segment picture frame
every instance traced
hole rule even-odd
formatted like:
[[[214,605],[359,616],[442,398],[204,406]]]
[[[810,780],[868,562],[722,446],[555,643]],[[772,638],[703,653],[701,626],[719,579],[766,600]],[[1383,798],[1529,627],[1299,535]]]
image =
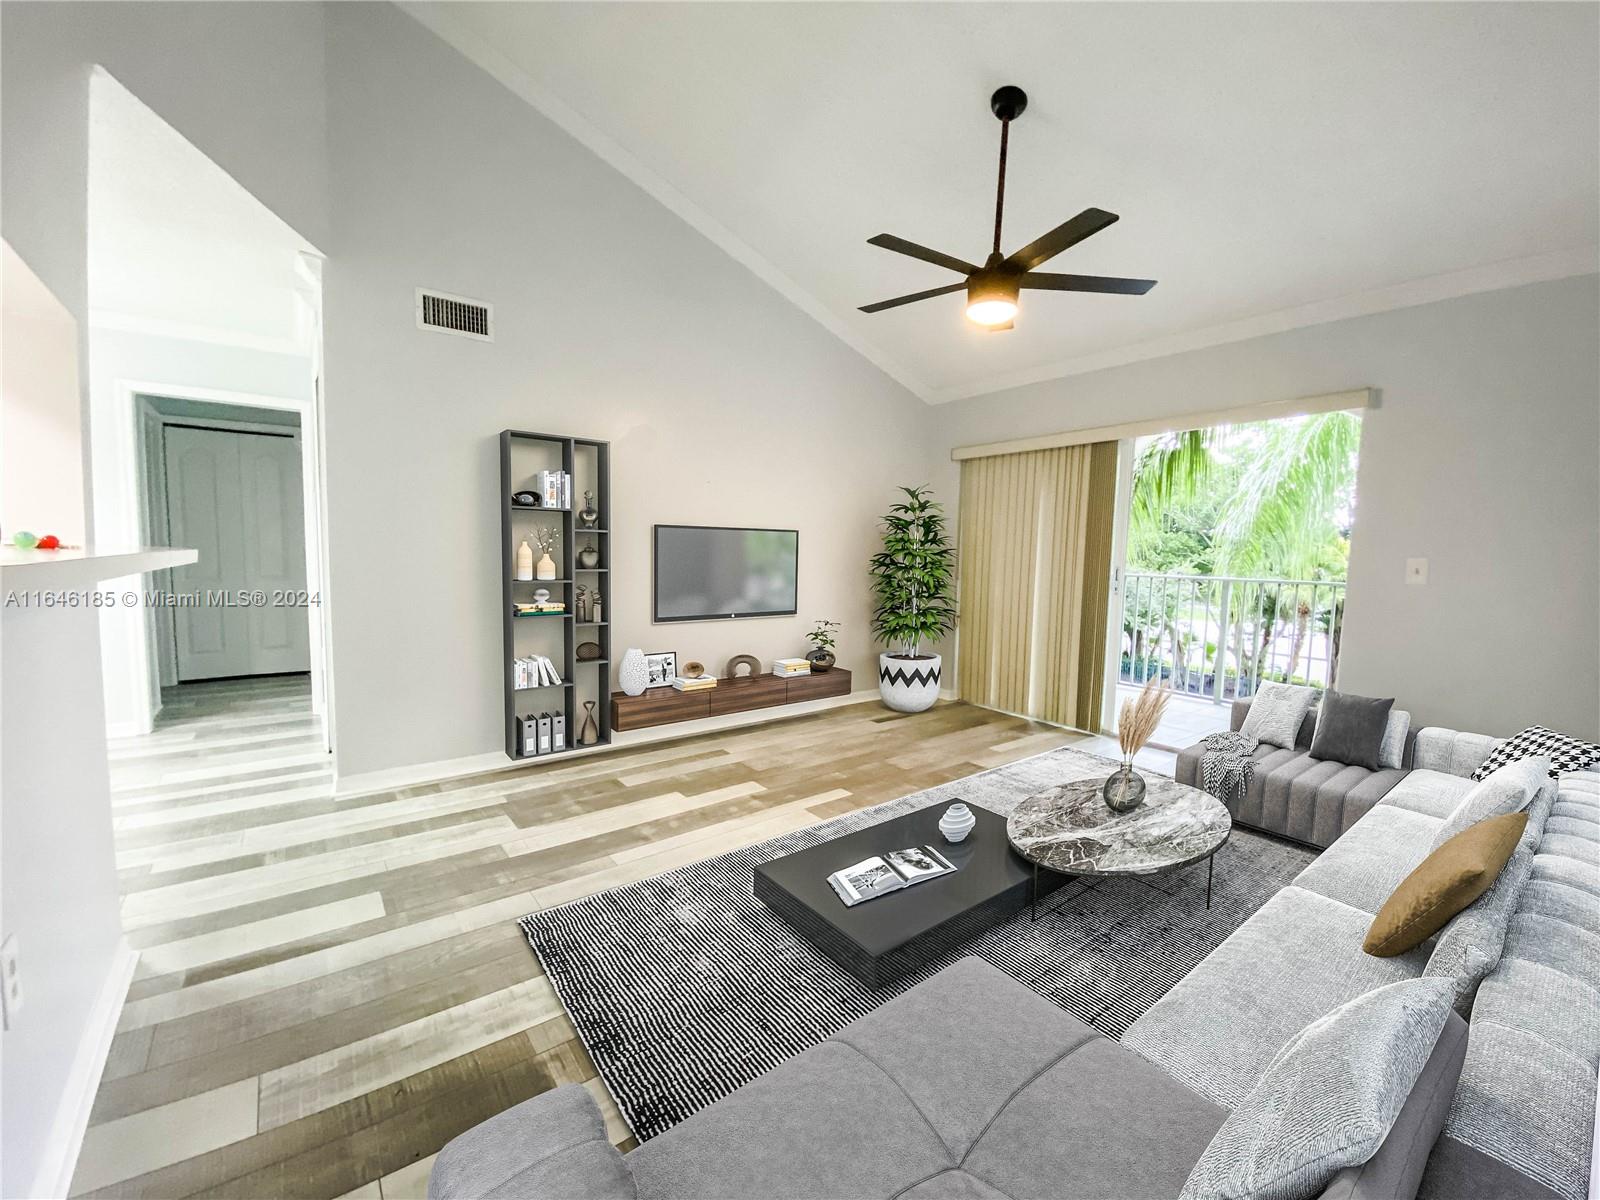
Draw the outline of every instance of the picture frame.
[[[645,658],[647,677],[646,688],[670,686],[677,673],[676,652],[662,652],[646,653]]]

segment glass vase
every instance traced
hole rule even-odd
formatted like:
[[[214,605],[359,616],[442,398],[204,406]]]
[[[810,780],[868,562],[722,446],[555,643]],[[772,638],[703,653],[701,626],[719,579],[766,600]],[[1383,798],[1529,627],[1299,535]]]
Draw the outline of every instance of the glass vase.
[[[1114,812],[1126,812],[1138,807],[1143,801],[1146,791],[1146,782],[1133,768],[1131,762],[1126,762],[1105,781],[1102,790],[1103,801]]]

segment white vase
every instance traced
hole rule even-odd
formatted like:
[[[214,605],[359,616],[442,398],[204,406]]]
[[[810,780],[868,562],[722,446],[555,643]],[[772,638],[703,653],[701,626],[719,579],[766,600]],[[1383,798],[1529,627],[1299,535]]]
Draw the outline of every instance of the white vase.
[[[554,580],[557,576],[557,568],[555,562],[548,553],[544,553],[538,561],[535,571],[535,578],[542,580]]]
[[[646,690],[648,674],[644,656],[641,649],[628,649],[620,662],[618,673],[618,684],[628,696],[639,696]]]
[[[531,547],[525,538],[516,550],[515,559],[515,578],[519,581],[531,581],[534,576],[534,561]]]
[[[880,696],[884,703],[893,710],[910,713],[921,712],[931,707],[938,699],[941,682],[942,657],[938,655],[912,657],[882,653],[879,659],[879,680]]]
[[[940,819],[939,828],[942,835],[949,843],[959,843],[971,832],[976,823],[975,816],[964,803],[957,802],[949,807]]]

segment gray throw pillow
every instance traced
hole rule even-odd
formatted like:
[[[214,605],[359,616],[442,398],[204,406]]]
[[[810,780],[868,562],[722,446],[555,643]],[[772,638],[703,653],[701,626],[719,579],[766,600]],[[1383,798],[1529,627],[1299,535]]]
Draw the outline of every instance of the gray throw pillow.
[[[1340,693],[1330,689],[1323,695],[1310,752],[1312,758],[1364,767],[1370,770],[1380,770],[1382,745],[1394,700],[1363,697]]]
[[[1389,769],[1400,769],[1403,765],[1405,746],[1411,719],[1409,712],[1404,710],[1390,709],[1379,753],[1380,768]]]
[[[1258,741],[1287,749],[1294,748],[1301,723],[1316,699],[1316,692],[1309,687],[1274,683],[1262,683],[1258,687],[1240,729],[1241,733]]]
[[[1478,782],[1467,792],[1435,835],[1432,848],[1437,848],[1450,838],[1479,822],[1490,817],[1518,812],[1528,807],[1541,788],[1550,784],[1551,760],[1542,756],[1515,760],[1497,769]]]
[[[1273,1059],[1213,1137],[1182,1189],[1180,1200],[1300,1200],[1317,1195],[1340,1170],[1367,1162],[1383,1143],[1430,1056],[1450,1014],[1456,989],[1448,978],[1421,978],[1392,984],[1370,991],[1306,1026]]]

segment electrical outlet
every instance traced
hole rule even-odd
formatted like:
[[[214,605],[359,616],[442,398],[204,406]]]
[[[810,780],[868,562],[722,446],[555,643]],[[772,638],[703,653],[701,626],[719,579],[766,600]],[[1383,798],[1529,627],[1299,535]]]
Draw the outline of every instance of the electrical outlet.
[[[1405,576],[1405,582],[1409,585],[1426,585],[1428,576],[1428,562],[1426,558],[1417,557],[1406,559]]]
[[[18,944],[17,937],[13,934],[0,943],[0,1014],[3,1018],[3,1028],[10,1029],[16,1021],[22,1005],[23,999],[21,988]]]

